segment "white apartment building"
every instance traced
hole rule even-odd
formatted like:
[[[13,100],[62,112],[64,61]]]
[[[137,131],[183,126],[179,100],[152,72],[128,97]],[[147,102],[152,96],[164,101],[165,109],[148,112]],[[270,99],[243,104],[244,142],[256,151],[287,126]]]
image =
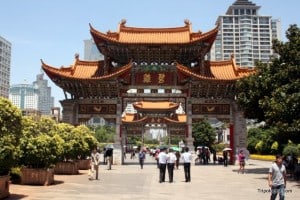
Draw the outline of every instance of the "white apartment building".
[[[250,68],[254,67],[257,60],[265,63],[269,62],[271,56],[273,52],[272,49],[272,39],[276,39],[281,40],[281,23],[279,19],[273,20],[271,16],[267,16],[259,15],[259,11],[260,7],[248,0],[236,0],[228,9],[225,15],[219,16],[216,23],[219,25],[219,31],[216,39],[213,45],[209,56],[211,60],[229,60],[233,54],[237,64],[245,68]]]
[[[11,63],[11,43],[2,37],[0,35],[0,96],[7,98],[9,97],[10,75]]]
[[[9,98],[12,103],[16,106],[22,110],[29,109],[35,110],[38,111],[39,97],[39,90],[31,84],[25,84],[27,83],[23,84],[17,84],[13,85],[10,87]]]
[[[51,96],[51,87],[48,86],[48,81],[44,79],[43,78],[43,72],[42,74],[38,74],[36,77],[36,81],[35,81],[31,84],[26,83],[20,84],[15,84],[10,87],[9,96],[9,98],[13,104],[22,110],[32,110],[36,111],[42,115],[49,115],[49,117],[52,113],[52,109],[54,106],[54,97]]]

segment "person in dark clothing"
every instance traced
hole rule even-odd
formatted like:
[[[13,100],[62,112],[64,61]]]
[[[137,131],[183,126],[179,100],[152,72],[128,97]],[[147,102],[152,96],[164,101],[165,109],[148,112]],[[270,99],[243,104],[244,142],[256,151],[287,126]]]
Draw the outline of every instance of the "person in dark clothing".
[[[228,163],[228,151],[224,150],[226,151],[223,151],[223,157],[224,167],[227,167]]]
[[[112,148],[108,148],[107,150],[106,148],[105,155],[105,156],[107,160],[108,170],[111,170],[112,161],[113,157],[112,159],[113,153],[113,149]]]
[[[139,160],[140,168],[143,169],[144,162],[145,158],[145,152],[142,150],[140,150],[139,154],[138,158],[139,156]]]
[[[176,169],[179,169],[179,164],[180,156],[181,156],[179,151],[176,151],[175,154],[176,158],[176,162],[175,163]]]

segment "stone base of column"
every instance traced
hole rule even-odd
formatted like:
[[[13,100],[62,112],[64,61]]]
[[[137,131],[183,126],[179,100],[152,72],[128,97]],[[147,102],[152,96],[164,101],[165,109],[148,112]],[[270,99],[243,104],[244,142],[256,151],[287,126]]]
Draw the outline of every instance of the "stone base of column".
[[[194,152],[195,150],[195,148],[193,144],[194,140],[194,138],[190,137],[192,138],[187,138],[185,139],[186,143],[186,145],[189,149],[189,151]]]
[[[117,137],[115,137],[114,142],[113,158],[113,164],[116,165],[121,165],[122,163],[122,156],[123,150],[122,152],[121,138]]]

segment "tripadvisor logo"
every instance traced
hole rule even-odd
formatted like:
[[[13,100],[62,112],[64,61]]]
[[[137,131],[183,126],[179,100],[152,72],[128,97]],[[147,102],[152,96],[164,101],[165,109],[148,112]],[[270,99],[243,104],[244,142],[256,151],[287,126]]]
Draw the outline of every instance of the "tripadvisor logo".
[[[262,188],[256,190],[260,193],[270,193],[273,191],[270,189],[260,189]],[[285,189],[284,192],[287,193],[292,193],[292,189]]]

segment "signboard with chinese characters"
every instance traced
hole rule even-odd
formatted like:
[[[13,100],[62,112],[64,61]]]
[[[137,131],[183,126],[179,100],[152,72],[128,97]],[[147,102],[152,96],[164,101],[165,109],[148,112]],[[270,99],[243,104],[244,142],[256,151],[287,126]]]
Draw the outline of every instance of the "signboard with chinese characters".
[[[134,81],[136,85],[171,85],[175,84],[175,78],[173,77],[177,77],[171,72],[160,72],[156,73],[152,72],[139,72],[135,73],[135,81]]]
[[[229,115],[230,113],[230,105],[228,104],[193,104],[192,107],[192,113],[195,114],[212,114]]]
[[[116,114],[116,105],[114,104],[80,104],[79,107],[78,113],[81,114]]]

